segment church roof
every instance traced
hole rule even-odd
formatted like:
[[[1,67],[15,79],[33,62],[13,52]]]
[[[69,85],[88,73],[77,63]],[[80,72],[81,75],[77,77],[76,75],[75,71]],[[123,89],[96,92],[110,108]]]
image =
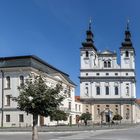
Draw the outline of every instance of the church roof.
[[[104,50],[106,51],[101,52],[101,54],[113,54],[115,53],[109,50]]]
[[[101,52],[98,52],[98,55],[101,56],[116,56],[117,55],[116,52],[114,52],[109,50],[105,50]]]

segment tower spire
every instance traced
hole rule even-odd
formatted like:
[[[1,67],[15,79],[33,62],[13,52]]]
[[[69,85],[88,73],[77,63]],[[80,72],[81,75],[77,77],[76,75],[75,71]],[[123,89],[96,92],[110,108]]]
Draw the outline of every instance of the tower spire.
[[[92,21],[90,17],[89,24],[89,26],[87,31],[86,32],[86,42],[85,40],[82,44],[84,48],[94,48],[95,51],[97,51],[96,47],[95,47],[93,38],[94,36],[92,31],[91,28]]]
[[[122,45],[121,49],[128,48],[133,48],[133,46],[131,40],[131,33],[129,27],[129,22],[130,24],[129,18],[127,21],[125,33],[125,37],[123,43],[122,41]]]

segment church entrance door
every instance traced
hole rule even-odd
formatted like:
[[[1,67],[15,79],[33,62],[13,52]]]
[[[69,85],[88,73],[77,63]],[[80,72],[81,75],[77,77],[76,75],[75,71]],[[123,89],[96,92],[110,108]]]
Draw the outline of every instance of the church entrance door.
[[[106,117],[106,121],[107,123],[110,122],[110,117],[107,113]]]

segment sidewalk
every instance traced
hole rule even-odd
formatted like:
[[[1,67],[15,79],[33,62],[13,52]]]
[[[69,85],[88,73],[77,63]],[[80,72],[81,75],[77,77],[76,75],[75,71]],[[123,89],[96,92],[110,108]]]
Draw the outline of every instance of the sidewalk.
[[[53,126],[47,127],[49,126],[45,127],[38,127],[38,131],[41,132],[57,132],[72,131],[87,131],[98,130],[113,129],[122,129],[126,128],[135,127],[139,125],[137,124],[121,124],[119,125],[114,125],[110,126],[106,125],[102,126],[98,125],[94,126],[78,126],[80,127],[76,126]],[[25,128],[21,128],[17,127],[19,128],[11,127],[13,128],[0,128],[0,132],[31,132],[32,130],[32,128],[30,127]]]

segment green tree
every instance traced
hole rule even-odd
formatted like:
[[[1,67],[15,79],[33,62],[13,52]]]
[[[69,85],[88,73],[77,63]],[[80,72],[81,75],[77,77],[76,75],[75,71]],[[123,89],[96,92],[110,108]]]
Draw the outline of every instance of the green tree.
[[[88,113],[84,113],[80,116],[80,120],[84,120],[85,125],[87,125],[87,121],[92,119],[91,116],[91,114],[87,112]]]
[[[117,124],[119,120],[120,122],[120,124],[122,119],[123,119],[121,115],[117,114],[115,115],[114,115],[112,119],[115,121],[117,121]]]
[[[59,109],[58,108],[58,107],[61,103],[63,101],[64,97],[60,92],[62,89],[62,85],[60,84],[58,84],[53,88],[46,85],[45,77],[44,77],[40,75],[38,76],[33,74],[29,76],[29,77],[25,82],[25,84],[19,87],[19,92],[20,92],[18,97],[13,97],[13,100],[17,102],[18,108],[19,109],[33,115],[33,119],[32,136],[32,140],[38,140],[38,131],[37,131],[38,115],[39,115],[47,117],[52,115],[52,113]]]
[[[52,120],[57,121],[57,126],[60,120],[61,122],[62,120],[66,121],[67,119],[67,113],[63,112],[65,111],[60,110],[56,110],[56,111],[52,113],[50,117],[51,119]]]
[[[122,116],[118,114],[117,114],[113,116],[113,120],[119,121],[122,120]]]

